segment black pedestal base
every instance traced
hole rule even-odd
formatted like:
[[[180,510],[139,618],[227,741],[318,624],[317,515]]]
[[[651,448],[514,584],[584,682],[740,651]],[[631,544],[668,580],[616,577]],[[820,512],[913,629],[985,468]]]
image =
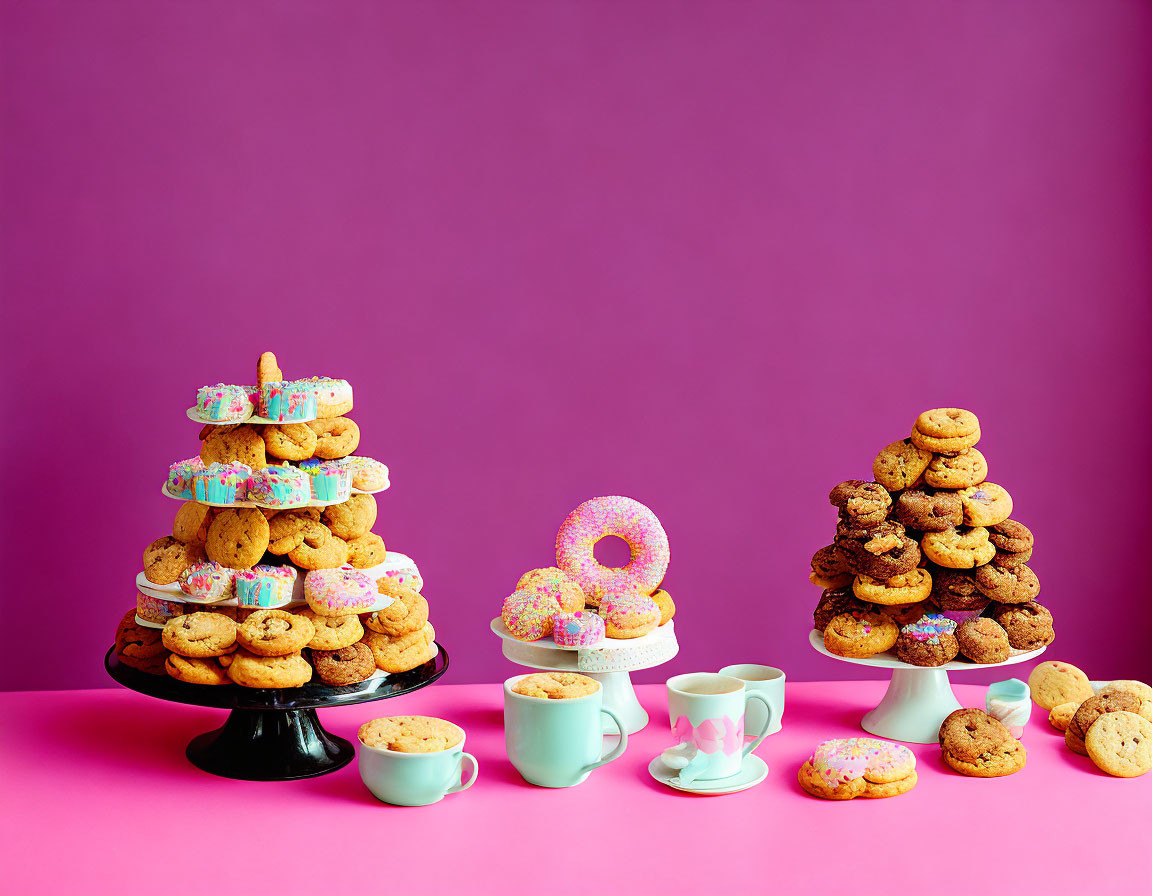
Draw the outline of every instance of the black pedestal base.
[[[347,765],[355,757],[355,750],[347,740],[330,734],[321,726],[315,710],[310,709],[294,711],[233,709],[222,727],[194,738],[186,749],[187,758],[200,769],[219,776],[247,780],[292,780],[326,774]]]

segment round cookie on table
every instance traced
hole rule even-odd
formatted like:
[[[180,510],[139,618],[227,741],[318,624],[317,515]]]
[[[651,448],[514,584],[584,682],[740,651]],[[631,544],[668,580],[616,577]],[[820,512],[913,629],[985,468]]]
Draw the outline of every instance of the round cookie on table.
[[[643,504],[625,496],[603,496],[584,502],[570,513],[559,528],[555,544],[557,566],[574,579],[585,593],[590,604],[598,607],[598,589],[637,588],[647,595],[656,589],[664,578],[669,562],[669,547],[667,535],[654,513]],[[623,568],[608,568],[599,563],[593,554],[596,542],[609,535],[621,538],[629,545],[630,560]]]
[[[201,386],[197,393],[196,402],[196,414],[201,420],[223,423],[236,423],[245,421],[253,414],[254,407],[248,386],[220,384]]]
[[[955,635],[961,655],[977,664],[988,664],[1005,662],[1012,652],[1006,631],[995,620],[985,617],[974,617],[961,622],[956,628]]]
[[[327,616],[342,616],[367,612],[378,602],[379,594],[376,582],[364,573],[349,567],[313,570],[306,574],[304,582],[305,601],[316,614]]]
[[[1048,720],[1051,726],[1061,733],[1066,731],[1079,706],[1078,702],[1066,702],[1057,705],[1050,710],[1048,716]]]
[[[1115,680],[1110,682],[1102,688],[1100,694],[1105,695],[1119,693],[1129,693],[1141,700],[1141,707],[1138,712],[1145,718],[1152,722],[1152,686],[1137,680]]]
[[[824,643],[827,650],[834,654],[850,658],[866,658],[893,648],[899,634],[899,628],[891,618],[879,612],[854,610],[834,616],[824,629]]]
[[[874,479],[889,492],[897,492],[912,487],[920,480],[933,456],[931,452],[918,448],[907,438],[888,445],[880,451],[873,463]]]
[[[573,612],[562,612],[554,614],[552,618],[554,642],[560,646],[580,648],[590,648],[602,642],[606,636],[606,629],[604,621],[596,612],[580,610]]]
[[[1028,684],[1032,700],[1043,709],[1048,710],[1065,703],[1072,702],[1078,705],[1095,694],[1087,674],[1072,664],[1060,661],[1045,661],[1038,664],[1031,672],[1028,678]]]
[[[573,613],[584,608],[586,600],[586,595],[574,578],[555,566],[530,570],[522,575],[516,584],[515,591],[539,592],[554,599],[564,613]]]
[[[1098,719],[1108,713],[1121,712],[1129,712],[1139,715],[1141,700],[1130,693],[1114,693],[1107,695],[1098,695],[1090,697],[1083,701],[1073,715],[1065,732],[1065,743],[1072,751],[1081,755],[1088,756],[1086,745],[1086,737]]]
[[[959,645],[955,634],[956,622],[941,614],[924,615],[915,622],[903,627],[895,643],[897,657],[902,661],[916,666],[931,667],[943,665],[955,659],[959,652]]]
[[[562,611],[557,601],[548,594],[536,591],[515,591],[505,599],[502,606],[501,615],[502,620],[512,635],[519,640],[528,641],[535,641],[551,635],[553,631],[553,617]]]
[[[648,596],[635,589],[625,589],[620,591],[602,592],[598,608],[599,615],[604,619],[606,636],[611,639],[623,640],[639,638],[654,630],[660,624],[661,614],[659,606]]]
[[[940,726],[938,740],[945,763],[960,774],[972,777],[997,777],[1009,775],[1021,770],[1026,764],[1027,754],[1023,746],[1003,723],[979,709],[960,709],[951,713]]]
[[[917,782],[915,755],[905,746],[871,737],[826,740],[816,747],[812,754],[803,764],[798,773],[798,781],[805,792],[814,797],[831,800],[849,800],[856,797],[881,798],[897,796],[913,788]]]
[[[1038,602],[1031,601],[1023,604],[993,604],[989,615],[1006,630],[1012,649],[1027,652],[1045,646],[1054,640],[1054,632],[1052,614]]]
[[[980,439],[980,427],[978,418],[972,412],[956,408],[940,408],[923,412],[917,417],[911,433],[911,441],[918,448],[938,454],[955,454],[974,447]]]
[[[1152,722],[1132,711],[1117,711],[1102,715],[1091,726],[1084,739],[1087,754],[1100,770],[1117,777],[1138,777],[1152,770]]]

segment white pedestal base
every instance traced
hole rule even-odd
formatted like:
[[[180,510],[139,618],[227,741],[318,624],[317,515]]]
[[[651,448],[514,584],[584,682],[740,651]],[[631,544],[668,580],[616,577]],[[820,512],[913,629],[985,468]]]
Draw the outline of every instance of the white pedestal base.
[[[601,683],[603,690],[603,704],[621,719],[627,734],[632,735],[644,729],[649,721],[649,716],[638,701],[628,671],[601,673],[584,673]],[[616,727],[607,716],[602,716],[602,733],[609,735],[617,735]]]
[[[894,669],[886,694],[879,705],[864,716],[861,725],[865,731],[890,740],[924,744],[936,742],[941,724],[948,715],[961,707],[951,688],[947,672],[940,669],[926,668]]]

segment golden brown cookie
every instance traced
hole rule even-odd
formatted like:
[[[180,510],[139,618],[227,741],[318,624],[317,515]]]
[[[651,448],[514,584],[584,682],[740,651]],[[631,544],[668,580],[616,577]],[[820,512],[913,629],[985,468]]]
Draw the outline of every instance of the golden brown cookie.
[[[1087,753],[1097,767],[1108,774],[1119,777],[1138,777],[1152,770],[1152,722],[1131,711],[1118,711],[1103,715],[1094,722],[1084,738]]]
[[[918,448],[907,438],[888,445],[880,451],[874,461],[873,467],[874,479],[889,492],[900,491],[911,487],[920,479],[932,457],[932,453]]]
[[[988,527],[1000,524],[1009,518],[1013,509],[1013,501],[1007,490],[997,484],[986,481],[980,484],[966,488],[958,492],[962,504],[964,524],[970,526],[981,526]]]
[[[1130,712],[1138,714],[1141,699],[1131,694],[1122,692],[1090,697],[1080,704],[1069,723],[1067,730],[1086,743],[1087,734],[1098,719],[1107,713],[1120,712]]]
[[[1077,702],[1065,702],[1054,707],[1049,711],[1048,720],[1050,725],[1058,731],[1062,732],[1066,731],[1079,705]]]
[[[862,575],[855,578],[852,585],[853,592],[858,599],[875,604],[890,605],[910,604],[925,600],[932,591],[932,578],[927,569],[917,568],[906,574],[897,576],[884,580]]]
[[[435,633],[431,624],[426,624],[421,630],[400,636],[395,637],[372,631],[365,632],[364,641],[372,650],[378,668],[391,674],[405,672],[415,668],[432,659]]]
[[[257,564],[269,546],[270,529],[268,520],[257,510],[249,508],[229,508],[218,512],[210,525],[205,547],[209,559],[233,569],[247,569]]]
[[[333,686],[346,686],[364,681],[377,671],[372,650],[363,642],[357,642],[335,650],[311,649],[311,659],[317,676],[326,684]]]
[[[878,612],[853,611],[841,614],[831,619],[824,631],[824,643],[827,650],[837,655],[854,658],[865,658],[890,649],[896,642],[900,630],[891,618]]]
[[[982,566],[988,563],[996,553],[995,547],[989,542],[987,529],[981,527],[966,529],[958,529],[954,528],[943,531],[925,533],[921,541],[921,550],[928,559],[940,566],[952,569],[966,569]]]
[[[798,782],[804,791],[810,795],[821,799],[832,800],[849,800],[859,796],[863,796],[866,788],[866,783],[863,777],[856,777],[841,783],[835,787],[830,786],[823,781],[813,767],[811,759],[804,761],[798,772]]]
[[[210,433],[201,445],[200,456],[204,464],[240,462],[254,470],[262,469],[267,466],[265,443],[256,430],[250,426],[240,426],[223,432],[224,427],[216,427],[214,432]]]
[[[236,623],[224,615],[204,612],[196,612],[179,616],[168,621],[162,631],[163,647],[184,657],[218,657],[236,650]]]
[[[316,447],[317,439],[315,432],[304,423],[289,423],[285,424],[265,425],[259,433],[265,444],[267,455],[280,460],[295,461],[305,460],[312,457]]]
[[[1026,763],[1027,755],[1020,741],[1014,738],[1003,723],[979,709],[960,709],[950,714],[941,725],[938,738],[944,761],[954,770],[970,777],[998,777],[1012,774],[1022,769]]]
[[[987,478],[988,468],[984,455],[977,448],[971,448],[952,455],[935,455],[923,473],[925,484],[933,488],[950,489],[964,489],[982,482]]]
[[[357,538],[347,540],[349,551],[349,563],[354,567],[360,569],[369,569],[384,563],[387,553],[385,545],[381,537],[374,533],[370,532]]]
[[[281,556],[287,555],[303,542],[306,524],[311,520],[311,516],[304,510],[290,510],[276,513],[268,519],[269,525],[269,544],[268,549],[271,553]]]
[[[251,614],[237,629],[236,639],[243,648],[258,656],[282,656],[299,652],[315,635],[315,628],[307,617],[278,609],[261,609]]]
[[[462,729],[446,720],[423,716],[396,716],[374,719],[361,726],[358,733],[360,741],[369,747],[407,753],[421,753],[440,752],[456,746],[464,740],[465,735]]]
[[[1002,567],[989,563],[975,570],[972,577],[980,591],[991,599],[1001,603],[1026,603],[1035,599],[1040,594],[1040,585],[1037,575],[1025,564],[1021,563],[1011,567]]]
[[[204,559],[204,549],[199,545],[183,543],[172,536],[164,536],[149,544],[143,554],[143,569],[146,579],[156,585],[172,584],[177,581],[181,573],[194,563]]]
[[[302,686],[311,680],[313,669],[298,652],[282,656],[259,656],[242,649],[237,651],[227,670],[232,681],[244,687],[259,688],[281,688]]]
[[[978,442],[981,436],[978,418],[969,411],[955,408],[941,408],[924,412],[917,418],[911,433],[911,441],[917,448],[939,454],[955,454],[974,447]]]
[[[317,441],[314,456],[324,459],[337,459],[346,457],[355,451],[360,442],[360,432],[356,423],[347,417],[337,417],[312,421],[307,424],[317,436]]]
[[[356,539],[368,533],[376,521],[378,510],[376,499],[370,494],[352,495],[347,501],[325,507],[322,512],[322,520],[334,535],[346,540]]]
[[[134,607],[126,612],[118,624],[115,639],[115,650],[118,656],[126,662],[130,660],[140,661],[153,660],[158,657],[162,660],[167,651],[162,642],[161,630],[139,625],[136,621],[136,611]]]
[[[548,699],[571,699],[584,697],[599,691],[601,686],[596,680],[578,673],[553,671],[530,674],[520,679],[512,688],[512,692],[520,695]]]
[[[309,520],[305,523],[302,542],[288,553],[289,559],[299,567],[309,570],[337,568],[347,563],[350,556],[350,548],[346,542],[333,535],[329,529],[321,523]]]
[[[1087,749],[1083,738],[1069,727],[1065,731],[1065,742],[1068,749],[1077,754],[1083,756],[1088,756]]]
[[[1115,680],[1110,682],[1102,688],[1101,695],[1106,695],[1118,693],[1128,693],[1136,697],[1142,702],[1138,714],[1152,722],[1152,686],[1138,680]]]
[[[396,637],[420,630],[428,622],[429,608],[426,599],[419,593],[412,591],[406,591],[394,596],[393,603],[381,610],[365,616],[363,625],[372,631]]]
[[[203,658],[184,657],[172,652],[166,659],[165,667],[168,675],[178,680],[193,684],[214,685],[224,685],[232,683],[218,658],[213,657]]]
[[[1032,700],[1041,708],[1049,710],[1063,703],[1072,702],[1078,705],[1088,698],[1094,696],[1094,692],[1087,675],[1081,670],[1071,664],[1059,661],[1046,661],[1038,664],[1029,675],[1028,682]]]
[[[173,537],[185,544],[203,545],[206,541],[207,531],[213,516],[213,510],[209,506],[192,501],[185,501],[181,505],[176,514],[173,525]]]
[[[304,607],[294,612],[309,620],[314,628],[314,635],[307,645],[310,649],[327,650],[337,650],[361,640],[365,631],[357,615],[337,616],[320,616],[308,607]]]

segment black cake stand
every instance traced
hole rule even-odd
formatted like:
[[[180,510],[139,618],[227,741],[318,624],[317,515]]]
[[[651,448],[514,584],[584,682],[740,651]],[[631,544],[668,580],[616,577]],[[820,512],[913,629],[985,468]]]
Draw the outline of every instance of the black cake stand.
[[[353,744],[324,730],[315,711],[320,708],[357,704],[398,696],[428,686],[441,677],[448,668],[449,658],[443,646],[437,644],[437,655],[416,669],[338,688],[315,682],[297,688],[256,689],[230,685],[205,686],[183,682],[166,675],[147,674],[121,663],[111,647],[105,658],[105,669],[117,683],[140,693],[172,702],[232,710],[222,727],[191,739],[185,752],[192,764],[212,774],[235,779],[282,781],[318,776],[340,769],[355,757]]]

